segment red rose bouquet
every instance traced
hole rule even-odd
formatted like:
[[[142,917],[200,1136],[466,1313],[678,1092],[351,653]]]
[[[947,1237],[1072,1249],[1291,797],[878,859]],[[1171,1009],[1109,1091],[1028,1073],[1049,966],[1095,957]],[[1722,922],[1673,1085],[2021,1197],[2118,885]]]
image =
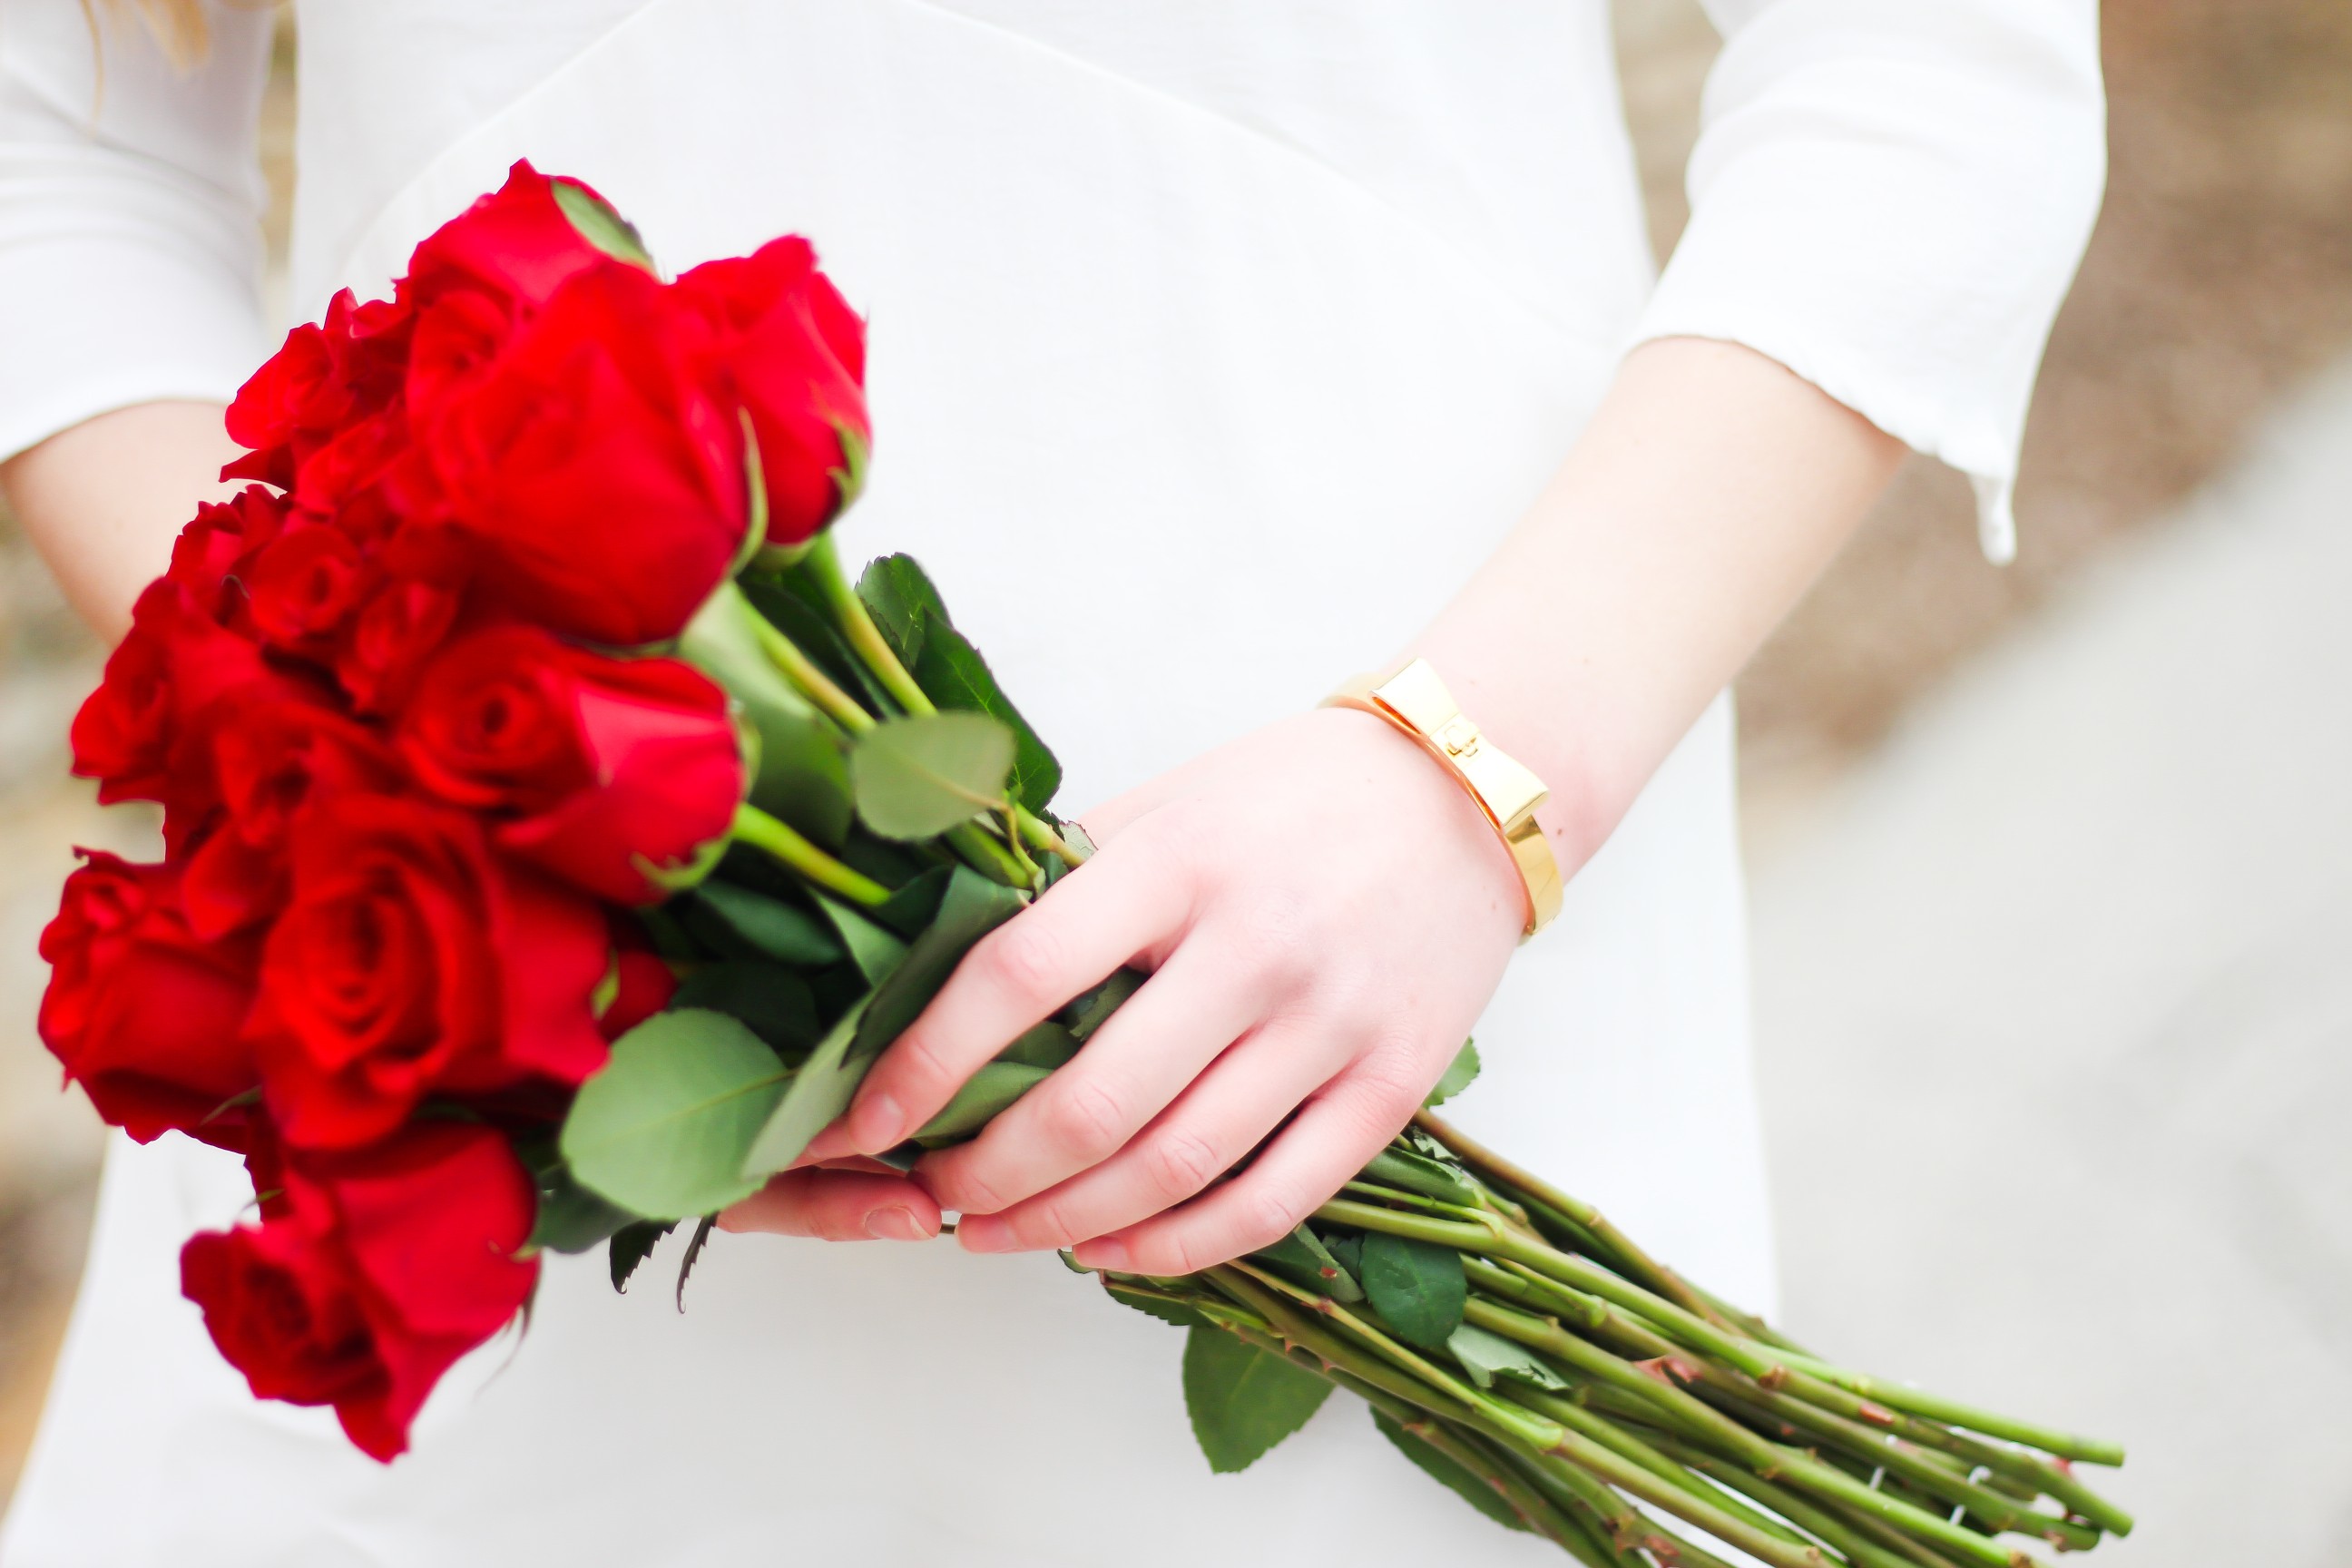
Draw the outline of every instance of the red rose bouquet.
[[[529,1303],[542,1251],[607,1247],[616,1286],[679,1221],[709,1218],[793,1163],[972,944],[1085,858],[1085,837],[1050,812],[1059,770],[911,559],[885,557],[851,584],[826,530],[858,490],[868,446],[862,326],[796,238],[660,280],[635,232],[587,186],[517,165],[506,185],[424,240],[388,301],[339,296],[253,376],[227,413],[246,489],[191,521],[72,731],[77,763],[107,799],[160,803],[166,858],[152,867],[90,854],[46,933],[42,1036],[106,1118],[142,1142],[173,1131],[243,1154],[257,1200],[252,1221],[186,1244],[183,1286],[257,1396],[332,1407],[356,1446],[388,1461],[439,1377]],[[1112,1297],[1185,1329],[1184,1392],[1213,1468],[1244,1467],[1344,1386],[1416,1463],[1491,1517],[1598,1565],[1718,1563],[1691,1534],[1772,1563],[1889,1568],[2031,1562],[2013,1537],[2084,1549],[2131,1521],[2077,1479],[2069,1461],[2120,1462],[2120,1450],[1843,1372],[1676,1277],[1591,1210],[1425,1114],[1280,1245],[1186,1278],[1101,1275]],[[1004,1048],[901,1153],[963,1140],[1074,1054],[1142,979],[1124,970]],[[1432,1104],[1476,1070],[1467,1047]]]

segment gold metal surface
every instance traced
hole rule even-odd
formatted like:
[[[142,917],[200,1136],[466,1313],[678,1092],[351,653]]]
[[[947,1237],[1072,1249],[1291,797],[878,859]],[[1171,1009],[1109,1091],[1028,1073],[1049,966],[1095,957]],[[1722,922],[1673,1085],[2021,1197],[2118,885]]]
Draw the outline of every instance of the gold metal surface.
[[[1559,911],[1563,889],[1559,865],[1534,815],[1549,792],[1535,773],[1486,741],[1475,722],[1464,713],[1434,670],[1424,659],[1414,658],[1385,677],[1367,675],[1352,678],[1323,700],[1322,706],[1349,708],[1375,715],[1417,742],[1461,784],[1499,834],[1525,884],[1529,910],[1523,936],[1531,936]]]

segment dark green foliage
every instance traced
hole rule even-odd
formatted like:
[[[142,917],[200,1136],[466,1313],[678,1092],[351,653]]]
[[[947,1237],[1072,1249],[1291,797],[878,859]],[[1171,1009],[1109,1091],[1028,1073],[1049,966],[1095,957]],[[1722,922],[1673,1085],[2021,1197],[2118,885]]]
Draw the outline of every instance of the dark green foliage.
[[[1372,1306],[1385,1324],[1401,1338],[1427,1350],[1443,1350],[1454,1329],[1461,1325],[1467,1294],[1466,1279],[1459,1253],[1449,1247],[1381,1233],[1369,1233],[1363,1238],[1360,1281]]]
[[[1333,1390],[1328,1382],[1226,1331],[1202,1324],[1189,1330],[1181,1379],[1194,1435],[1213,1472],[1226,1473],[1243,1470],[1306,1423]]]
[[[673,1229],[677,1222],[644,1220],[625,1225],[614,1233],[608,1244],[608,1265],[613,1284],[616,1292],[625,1293],[629,1279],[662,1238]]]

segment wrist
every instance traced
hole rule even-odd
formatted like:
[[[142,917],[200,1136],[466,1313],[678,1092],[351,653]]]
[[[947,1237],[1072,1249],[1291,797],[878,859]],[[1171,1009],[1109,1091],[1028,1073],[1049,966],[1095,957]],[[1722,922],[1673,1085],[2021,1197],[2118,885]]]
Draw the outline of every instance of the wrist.
[[[1467,798],[1513,867],[1524,912],[1522,937],[1532,936],[1559,911],[1562,891],[1562,871],[1537,811],[1549,793],[1535,772],[1504,751],[1461,705],[1428,660],[1416,657],[1381,675],[1353,677],[1324,700],[1322,707],[1355,710],[1382,721],[1409,742]]]

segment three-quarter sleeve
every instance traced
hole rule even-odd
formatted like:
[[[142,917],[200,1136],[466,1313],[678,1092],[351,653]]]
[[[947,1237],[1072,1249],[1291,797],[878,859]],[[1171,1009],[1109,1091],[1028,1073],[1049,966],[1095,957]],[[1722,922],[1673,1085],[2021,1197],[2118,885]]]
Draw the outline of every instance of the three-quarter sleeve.
[[[1772,357],[1905,443],[1968,474],[1976,487],[1984,550],[1998,562],[2015,551],[2011,500],[2026,409],[2051,324],[2085,246],[2105,186],[2105,113],[2095,0],[1707,0],[1726,44],[1706,86],[1701,132],[1686,174],[1693,217],[1638,325],[1635,341],[1684,334],[1741,342]]]
[[[0,458],[104,411],[157,399],[227,399],[266,352],[261,289],[265,253],[260,222],[267,197],[256,152],[259,102],[267,74],[271,19],[268,6],[210,4],[211,48],[203,62],[177,68],[127,5],[83,7],[77,0],[0,0]]]

